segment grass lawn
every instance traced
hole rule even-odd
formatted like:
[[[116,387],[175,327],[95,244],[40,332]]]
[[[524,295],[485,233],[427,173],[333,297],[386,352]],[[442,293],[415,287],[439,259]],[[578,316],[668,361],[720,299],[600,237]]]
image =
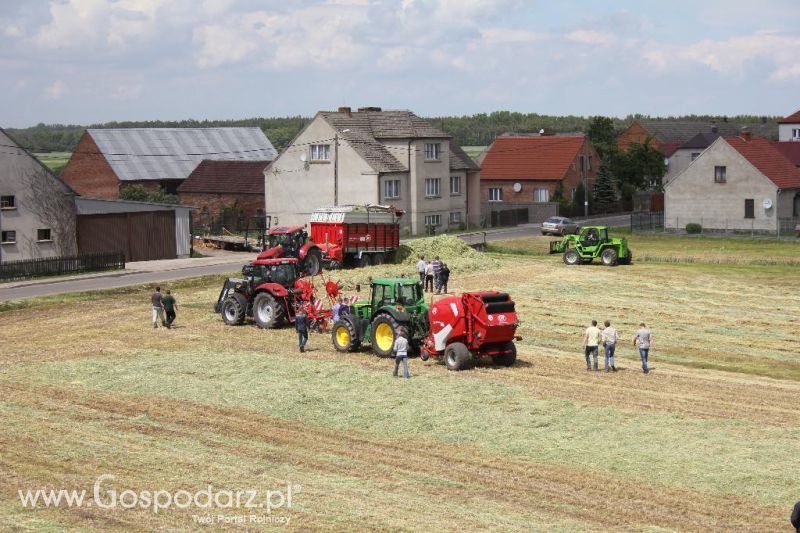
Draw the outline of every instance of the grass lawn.
[[[41,162],[56,174],[58,175],[68,162],[72,154],[68,152],[48,152],[46,153],[38,153],[34,154]]]
[[[117,530],[198,529],[192,515],[209,514],[201,509],[180,509],[22,508],[16,490],[43,488],[91,489],[99,474],[114,474],[105,490],[203,490],[209,483],[217,490],[296,488],[292,508],[272,512],[289,518],[292,530],[701,531],[785,531],[791,507],[798,498],[796,476],[800,453],[800,347],[794,330],[800,302],[800,273],[794,265],[716,264],[719,255],[684,263],[637,261],[629,267],[565,266],[557,256],[530,255],[540,240],[499,244],[504,250],[521,249],[526,254],[494,254],[483,269],[453,270],[451,290],[494,288],[511,291],[523,319],[518,363],[510,368],[479,367],[454,374],[435,362],[411,361],[412,380],[392,379],[390,362],[367,353],[337,354],[326,335],[312,334],[309,352],[298,354],[293,331],[226,326],[210,310],[223,280],[211,277],[173,284],[181,307],[176,329],[150,328],[147,286],[83,295],[69,295],[7,305],[1,314],[5,335],[0,368],[0,528]],[[585,372],[580,344],[583,328],[591,318],[612,320],[624,337],[615,374]],[[656,337],[649,375],[643,376],[629,338],[639,321],[650,323]],[[349,288],[368,277],[400,272],[404,267],[387,265],[338,273]],[[265,515],[264,510],[215,509],[214,516]],[[659,239],[643,239],[633,249],[669,252]],[[757,259],[762,242],[739,250]],[[677,248],[686,257],[703,252]]]

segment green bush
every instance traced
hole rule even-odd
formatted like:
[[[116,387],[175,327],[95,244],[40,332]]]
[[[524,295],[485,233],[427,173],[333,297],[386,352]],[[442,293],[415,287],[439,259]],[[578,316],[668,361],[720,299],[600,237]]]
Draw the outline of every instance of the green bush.
[[[690,223],[686,225],[686,232],[689,234],[698,234],[702,232],[702,227],[700,224],[696,223]]]

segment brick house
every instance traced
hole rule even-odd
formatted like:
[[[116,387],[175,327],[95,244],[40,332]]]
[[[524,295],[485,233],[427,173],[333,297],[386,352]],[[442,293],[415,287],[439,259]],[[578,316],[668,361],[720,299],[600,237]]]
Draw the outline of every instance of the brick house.
[[[252,217],[263,215],[265,202],[264,193],[264,171],[270,161],[225,161],[203,160],[178,188],[181,204],[198,208],[194,216],[194,223],[202,225],[211,225],[220,222],[227,225],[232,224],[242,225],[252,221]],[[221,220],[227,216],[228,220]]]
[[[580,181],[585,179],[591,189],[598,172],[599,158],[590,141],[583,134],[573,135],[510,135],[498,137],[482,159],[480,188],[482,215],[494,224],[503,217],[497,214],[509,210],[521,210],[522,217],[519,221],[526,221],[524,212],[527,208],[527,222],[539,222],[557,213],[558,206],[554,199],[557,188],[561,185],[565,199],[572,199]]]
[[[682,145],[700,133],[716,133],[729,136],[738,135],[743,127],[747,127],[751,133],[768,138],[776,138],[777,130],[774,122],[761,123],[750,125],[728,122],[645,119],[636,119],[617,138],[617,145],[624,150],[632,143],[644,143],[649,141],[649,145],[664,153],[665,157],[669,157]]]
[[[162,189],[171,194],[176,193],[179,186],[203,159],[220,160],[274,160],[276,153],[274,147],[259,128],[148,128],[88,129],[81,138],[75,151],[60,175],[61,179],[81,195],[90,197],[116,199],[123,187],[138,184],[150,190]]]

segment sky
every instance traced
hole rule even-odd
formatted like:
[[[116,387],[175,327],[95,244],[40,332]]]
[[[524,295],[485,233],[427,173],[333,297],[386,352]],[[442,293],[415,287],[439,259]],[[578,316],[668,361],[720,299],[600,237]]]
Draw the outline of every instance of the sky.
[[[715,114],[789,115],[800,107],[800,3],[796,0],[663,0],[659,1],[561,0],[0,0],[0,127],[25,127],[40,123],[88,124],[117,120],[227,119],[306,115],[343,106],[409,109],[422,116],[463,115],[503,110],[546,114],[596,116]]]

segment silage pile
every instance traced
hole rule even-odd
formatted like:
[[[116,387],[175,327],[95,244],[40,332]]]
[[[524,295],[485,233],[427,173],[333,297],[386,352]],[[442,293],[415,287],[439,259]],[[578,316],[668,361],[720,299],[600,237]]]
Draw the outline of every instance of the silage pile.
[[[497,260],[475,250],[469,246],[460,238],[450,235],[441,235],[433,237],[410,240],[402,245],[398,251],[398,262],[405,265],[416,265],[420,255],[424,255],[426,261],[431,261],[438,255],[441,261],[447,264],[451,271],[463,273],[485,270],[499,266]]]

